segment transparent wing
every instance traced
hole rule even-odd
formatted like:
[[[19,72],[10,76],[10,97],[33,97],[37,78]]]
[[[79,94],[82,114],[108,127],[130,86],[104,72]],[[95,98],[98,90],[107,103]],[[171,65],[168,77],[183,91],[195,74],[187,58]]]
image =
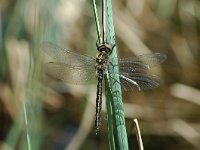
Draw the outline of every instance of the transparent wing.
[[[44,51],[48,55],[56,60],[56,62],[51,62],[46,64],[45,66],[45,70],[47,74],[64,81],[68,83],[77,84],[86,84],[95,82],[95,58],[89,56],[83,55],[77,53],[58,46],[50,42],[45,42],[41,45],[40,49]]]
[[[122,58],[118,60],[118,65],[120,72],[128,72],[126,73],[139,72],[144,71],[150,69],[155,66],[165,61],[166,59],[166,55],[164,54],[158,53],[154,53],[152,54],[146,54],[135,57],[129,58]]]
[[[145,90],[155,88],[159,86],[160,86],[161,81],[157,76],[149,74],[148,72],[151,68],[156,66],[166,60],[166,55],[164,54],[158,53],[155,53],[151,54],[146,54],[135,57],[129,58],[123,58],[118,60],[118,64],[116,65],[111,64],[109,68],[114,69],[114,67],[118,65],[119,69],[119,73],[120,83],[123,91],[141,90]],[[116,61],[116,58],[112,58],[115,59],[109,62]]]
[[[50,42],[45,42],[41,45],[40,49],[53,58],[58,62],[70,65],[76,66],[80,66],[82,65],[90,67],[95,64],[95,58],[88,56],[76,53],[77,52],[70,51],[64,48],[58,46]]]
[[[120,74],[119,76],[122,90],[125,91],[142,90],[146,90],[155,88],[160,86],[161,81],[157,76],[153,75],[144,74],[140,73],[136,73],[131,75],[125,74]]]
[[[73,66],[63,63],[54,62],[50,62],[45,65],[45,70],[47,74],[52,76],[65,82],[73,84],[87,84],[94,83],[96,80],[95,71],[95,67],[88,67],[84,65],[80,66]]]

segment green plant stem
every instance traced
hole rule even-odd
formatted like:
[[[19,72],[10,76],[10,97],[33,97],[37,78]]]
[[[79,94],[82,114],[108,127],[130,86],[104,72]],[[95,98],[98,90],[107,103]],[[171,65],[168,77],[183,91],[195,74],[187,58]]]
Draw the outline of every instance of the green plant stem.
[[[96,5],[95,0],[93,0],[93,10],[95,19],[97,34],[98,38],[98,42],[102,43],[101,31],[100,26],[99,19],[98,18],[97,9]]]
[[[115,149],[113,130],[112,128],[114,124],[117,134],[117,139],[119,146],[120,150],[128,150],[128,146],[126,129],[125,124],[125,118],[123,108],[122,98],[120,82],[118,74],[119,71],[117,66],[118,62],[116,59],[110,59],[112,60],[110,63],[109,67],[109,71],[112,75],[112,93],[110,90],[108,79],[105,75],[106,93],[106,97],[107,117],[107,122],[108,134],[110,149]],[[114,28],[112,13],[112,7],[111,0],[107,0],[106,3],[106,31],[106,42],[111,46],[115,45],[115,41],[114,36],[115,35]],[[98,39],[98,41],[101,41],[101,34],[100,27],[97,14],[95,0],[93,0],[93,7],[96,24]],[[115,58],[117,57],[116,48],[117,47],[114,47],[110,56],[110,58]],[[112,111],[114,114],[114,122],[113,124],[112,117]]]
[[[118,63],[119,62],[115,59],[111,59],[113,58],[117,58],[116,47],[117,46],[115,46],[112,51],[111,56],[110,54],[111,61],[109,67],[109,73],[112,74],[112,89],[113,103],[114,103],[113,107],[113,111],[115,119],[116,130],[117,134],[117,138],[120,150],[128,150],[128,146],[126,129],[125,124],[125,117],[123,108],[122,97],[120,82],[118,74],[119,74]],[[106,16],[107,20],[106,24],[107,32],[106,38],[107,36],[107,41],[111,46],[114,45],[115,45],[115,40],[114,36],[115,36],[113,20],[112,13],[112,5],[111,0],[107,0],[106,3]]]
[[[105,74],[104,80],[105,78],[105,90],[106,94],[105,92],[106,98],[106,105],[107,115],[106,113],[107,117],[107,124],[108,134],[109,144],[110,150],[115,150],[115,142],[113,130],[113,126],[112,111],[112,98],[113,100],[112,95],[110,88],[111,89],[109,85],[109,80],[107,79],[109,79]]]

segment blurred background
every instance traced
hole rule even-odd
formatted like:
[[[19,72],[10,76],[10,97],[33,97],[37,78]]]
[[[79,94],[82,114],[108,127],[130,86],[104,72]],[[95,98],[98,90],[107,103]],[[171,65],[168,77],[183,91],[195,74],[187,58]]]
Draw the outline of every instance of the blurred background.
[[[40,44],[44,41],[50,41],[59,45],[78,52],[92,56],[96,56],[96,43],[97,37],[92,5],[92,0],[1,0],[0,3],[0,149],[5,150],[37,150],[41,149],[46,150],[86,150],[94,149],[103,150],[109,149],[106,125],[105,106],[103,103],[102,122],[100,133],[96,136],[94,132],[94,124],[96,89],[96,85],[69,85],[46,75],[43,68],[44,63],[50,61],[39,48]],[[153,149],[164,150],[196,150],[200,149],[200,47],[200,1],[196,0],[118,0],[112,2],[113,13],[116,36],[116,40],[119,57],[134,56],[155,52],[165,53],[168,58],[164,63],[157,67],[156,71],[158,76],[162,79],[163,83],[159,88],[147,91],[141,92],[136,91],[123,93],[123,98],[128,138],[130,149],[138,149],[135,131],[133,127],[133,119],[138,118],[145,149],[149,150]],[[101,14],[101,4],[99,0],[97,3],[99,14]]]

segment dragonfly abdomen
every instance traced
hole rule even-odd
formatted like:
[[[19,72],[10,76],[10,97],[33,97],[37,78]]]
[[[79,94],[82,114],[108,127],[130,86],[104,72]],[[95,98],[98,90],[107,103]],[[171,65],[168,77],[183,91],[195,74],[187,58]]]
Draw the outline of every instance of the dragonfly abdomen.
[[[103,74],[103,70],[99,69],[98,68],[97,75],[98,82],[97,84],[97,88],[96,103],[96,111],[95,126],[96,132],[98,132],[100,128],[101,122],[101,116],[102,100],[102,90]]]

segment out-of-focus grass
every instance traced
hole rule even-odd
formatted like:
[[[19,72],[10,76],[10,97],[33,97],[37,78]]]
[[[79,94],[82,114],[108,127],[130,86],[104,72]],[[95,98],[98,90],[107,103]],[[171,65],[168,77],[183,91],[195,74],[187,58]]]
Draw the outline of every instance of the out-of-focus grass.
[[[32,149],[66,149],[75,145],[75,149],[108,149],[108,144],[105,126],[105,122],[102,118],[102,128],[99,136],[94,136],[93,131],[93,122],[95,98],[95,86],[90,86],[86,87],[65,85],[51,78],[47,78],[44,74],[42,67],[44,60],[43,53],[39,51],[39,44],[43,41],[51,41],[63,45],[72,50],[84,50],[85,53],[95,56],[96,50],[95,44],[97,39],[91,1],[81,0],[56,1],[22,0],[9,1],[0,1],[0,105],[0,139],[1,147],[13,149],[28,149],[27,144],[31,145]],[[128,0],[113,1],[113,10],[115,29],[117,37],[116,40],[120,56],[127,56],[153,52],[162,52],[167,54],[168,58],[166,62],[156,71],[162,78],[164,83],[160,88],[144,92],[124,93],[123,96],[125,114],[127,118],[127,126],[130,149],[135,145],[136,140],[133,132],[129,130],[132,124],[132,118],[138,118],[143,139],[145,149],[200,149],[199,141],[200,137],[199,128],[200,122],[199,117],[200,113],[198,100],[200,101],[199,97],[194,95],[199,95],[200,81],[199,77],[200,73],[199,67],[200,63],[199,24],[200,17],[199,13],[200,5],[199,1],[193,0],[188,1],[184,0],[140,0],[136,1]]]

